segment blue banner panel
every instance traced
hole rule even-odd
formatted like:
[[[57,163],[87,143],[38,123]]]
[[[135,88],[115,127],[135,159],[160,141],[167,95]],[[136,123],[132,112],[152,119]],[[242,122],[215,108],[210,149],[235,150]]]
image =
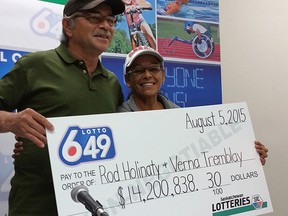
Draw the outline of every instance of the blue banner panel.
[[[221,77],[221,67],[218,65],[209,65],[195,64],[179,62],[168,62],[166,61],[165,65],[166,75],[166,79],[162,89],[165,95],[171,100],[175,103],[182,107],[187,107],[204,105],[221,104],[222,102]]]
[[[2,78],[13,66],[18,59],[28,52],[12,50],[4,49],[0,49],[0,78]]]

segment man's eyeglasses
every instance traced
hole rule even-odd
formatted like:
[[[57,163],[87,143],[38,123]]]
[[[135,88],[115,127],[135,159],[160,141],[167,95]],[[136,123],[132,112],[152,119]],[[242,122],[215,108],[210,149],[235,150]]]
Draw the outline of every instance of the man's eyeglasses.
[[[73,14],[67,18],[70,18],[83,17],[90,21],[91,23],[95,23],[98,24],[106,20],[111,27],[114,27],[116,23],[117,20],[116,19],[114,16],[104,16],[99,13],[82,13],[76,12],[78,13]]]
[[[157,65],[152,65],[148,67],[137,66],[131,69],[126,73],[129,75],[138,76],[144,74],[146,70],[150,72],[148,73],[155,74],[156,74],[164,70],[163,69],[161,66]]]

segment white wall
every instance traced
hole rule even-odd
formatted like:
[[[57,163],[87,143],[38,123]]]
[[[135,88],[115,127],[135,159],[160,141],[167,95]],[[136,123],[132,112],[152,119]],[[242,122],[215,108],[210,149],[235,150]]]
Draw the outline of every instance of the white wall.
[[[288,164],[287,141],[286,137],[288,133],[288,63],[288,0],[219,0],[220,4],[220,25],[222,76],[223,103],[247,101],[254,128],[256,138],[264,143],[269,149],[269,157],[267,163],[264,168],[274,210],[274,212],[266,215],[281,216],[287,215],[288,177]]]

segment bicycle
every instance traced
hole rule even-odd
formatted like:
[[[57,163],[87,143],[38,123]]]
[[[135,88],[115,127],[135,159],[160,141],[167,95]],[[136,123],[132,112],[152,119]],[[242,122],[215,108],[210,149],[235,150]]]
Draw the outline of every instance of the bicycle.
[[[196,34],[191,40],[187,40],[180,38],[176,36],[175,37],[171,39],[170,37],[164,38],[161,42],[161,47],[164,53],[171,54],[173,54],[177,49],[177,44],[173,42],[175,41],[179,41],[188,44],[192,46],[192,50],[195,54],[197,56],[200,58],[204,59],[210,57],[213,53],[215,48],[213,39],[210,35],[204,34],[201,35],[201,39],[199,41],[198,39],[198,35]]]
[[[132,23],[129,27],[129,31],[131,44],[132,48],[134,48],[142,45],[143,46],[151,46],[144,33],[141,29],[141,22],[135,23],[133,15],[137,13],[141,14],[142,12],[142,10],[152,10],[152,8],[135,8],[137,7],[133,8],[128,12],[124,12],[124,13],[129,15]]]

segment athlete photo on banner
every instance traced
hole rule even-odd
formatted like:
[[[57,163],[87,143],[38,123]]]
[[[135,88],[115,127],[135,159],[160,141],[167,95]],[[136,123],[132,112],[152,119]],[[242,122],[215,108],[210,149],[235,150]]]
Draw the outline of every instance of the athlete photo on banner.
[[[113,41],[108,50],[108,52],[117,53],[123,53],[127,54],[133,49],[141,45],[146,45],[151,47],[157,50],[156,43],[156,31],[155,6],[155,0],[122,0],[125,5],[125,10],[123,14],[117,16],[117,22]]]
[[[219,22],[219,0],[158,0],[157,3],[157,13],[158,17],[161,16],[177,17],[180,18],[191,19],[207,21],[215,22]]]
[[[158,45],[158,51],[165,57],[177,58],[182,59],[187,59],[197,61],[197,60],[213,62],[217,64],[220,62],[220,47],[219,28],[218,24],[211,23],[197,22],[189,20],[169,19],[165,17],[161,17],[157,19]],[[173,26],[173,28],[169,28],[169,26]]]

